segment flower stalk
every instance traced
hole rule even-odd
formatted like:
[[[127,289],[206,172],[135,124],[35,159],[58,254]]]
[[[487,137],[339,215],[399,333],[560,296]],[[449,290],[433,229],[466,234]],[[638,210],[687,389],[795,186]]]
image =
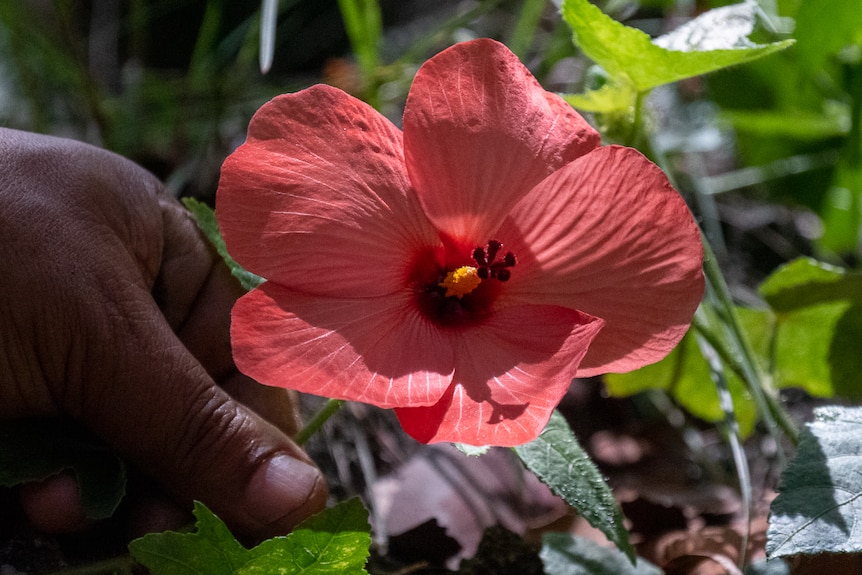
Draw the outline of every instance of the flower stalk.
[[[333,399],[328,399],[324,404],[312,417],[309,421],[296,435],[293,439],[297,445],[302,446],[340,409],[345,400]]]

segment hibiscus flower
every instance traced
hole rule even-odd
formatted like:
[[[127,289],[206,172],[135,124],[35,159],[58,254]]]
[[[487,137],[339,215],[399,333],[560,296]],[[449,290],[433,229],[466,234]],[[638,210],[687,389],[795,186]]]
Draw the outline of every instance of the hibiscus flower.
[[[420,442],[453,441],[476,445],[517,445],[536,438],[575,377],[631,370],[662,359],[684,335],[703,292],[701,235],[685,203],[658,168],[633,149],[600,145],[600,137],[565,101],[543,89],[512,52],[495,41],[484,39],[455,45],[427,61],[416,74],[403,114],[403,132],[368,105],[335,88],[319,85],[269,101],[253,116],[246,141],[224,162],[217,198],[217,217],[230,253],[240,264],[268,280],[236,302],[232,317],[232,338],[237,368],[261,383],[394,409],[405,431]]]

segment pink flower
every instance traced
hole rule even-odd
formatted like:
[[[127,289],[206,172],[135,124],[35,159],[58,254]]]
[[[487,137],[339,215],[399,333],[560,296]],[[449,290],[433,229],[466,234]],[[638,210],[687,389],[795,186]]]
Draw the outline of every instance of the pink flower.
[[[702,253],[699,232],[685,204],[658,168],[633,149],[600,145],[599,135],[560,98],[543,90],[514,54],[498,43],[487,39],[459,44],[433,57],[419,69],[407,100],[402,132],[366,104],[336,89],[322,85],[276,98],[261,108],[251,121],[247,141],[224,162],[217,200],[217,216],[229,250],[238,263],[269,280],[240,299],[233,310],[232,337],[238,369],[262,383],[394,409],[405,431],[421,442],[452,441],[478,445],[518,445],[537,437],[574,377],[635,369],[663,358],[685,334],[703,292]]]

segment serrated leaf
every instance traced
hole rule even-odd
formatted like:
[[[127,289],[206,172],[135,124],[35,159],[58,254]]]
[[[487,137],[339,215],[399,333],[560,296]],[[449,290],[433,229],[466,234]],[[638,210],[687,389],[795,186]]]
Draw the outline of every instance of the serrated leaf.
[[[546,575],[662,575],[662,570],[639,557],[634,565],[623,553],[615,549],[602,546],[593,541],[566,533],[546,533],[543,537],[543,543],[540,557],[543,562]]]
[[[766,546],[767,556],[776,557],[800,554],[836,553],[859,552],[862,548],[862,532],[857,528],[862,521],[862,407],[822,407],[814,410],[815,419],[801,433],[797,454],[782,474],[778,497],[772,502]]]
[[[358,499],[351,499],[324,511],[302,523],[289,535],[268,540],[251,549],[244,548],[233,536],[221,520],[201,503],[195,503],[196,533],[165,532],[146,535],[131,542],[129,548],[134,559],[143,565],[154,575],[245,575],[278,573],[282,575],[366,575],[364,568],[371,540],[366,511]]]
[[[264,542],[252,550],[254,557],[237,571],[237,575],[269,575],[276,572],[282,575],[368,575],[364,567],[368,557],[371,540],[367,512],[357,497],[343,502],[305,521],[286,537],[279,537]]]
[[[197,531],[193,533],[166,532],[148,534],[129,543],[129,550],[133,558],[148,569],[154,575],[232,575],[241,564],[249,551],[236,541],[223,522],[201,503],[196,501],[194,511]]]
[[[635,552],[629,541],[622,514],[610,489],[598,469],[581,447],[563,416],[556,410],[552,415],[548,424],[538,438],[514,449],[526,466],[555,493],[561,497],[594,527],[599,530],[634,562]]]
[[[51,418],[34,418],[0,422],[0,485],[9,487],[32,481],[39,481],[68,469],[73,470],[76,475],[85,512],[88,517],[95,519],[111,517],[125,494],[126,476],[124,464],[107,445],[79,425],[67,420]]]
[[[199,228],[215,248],[230,270],[233,276],[237,278],[242,286],[249,291],[257,287],[266,280],[246,270],[233,259],[228,252],[226,245],[222,237],[214,211],[207,205],[193,198],[183,198],[182,201],[185,206],[193,215]]]
[[[575,43],[587,56],[607,71],[617,83],[632,85],[636,91],[642,93],[661,85],[704,74],[757,59],[789,47],[794,41],[789,40],[763,45],[727,49],[682,51],[668,49],[655,44],[648,35],[641,31],[624,25],[609,17],[587,0],[564,0],[561,8],[562,16],[572,29]],[[690,48],[698,47],[694,43]]]

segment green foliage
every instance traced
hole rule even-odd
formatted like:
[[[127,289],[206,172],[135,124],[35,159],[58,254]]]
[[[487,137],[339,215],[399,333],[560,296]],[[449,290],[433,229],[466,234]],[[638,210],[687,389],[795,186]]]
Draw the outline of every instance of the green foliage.
[[[798,39],[798,45],[796,49],[800,63],[807,71],[815,71],[834,63],[833,58],[849,45],[862,45],[862,13],[858,0],[830,0],[828,1],[801,1],[795,20],[796,24],[795,33]]]
[[[246,270],[233,259],[228,252],[225,242],[221,235],[215,213],[209,206],[193,198],[183,198],[183,203],[195,218],[197,225],[214,247],[218,253],[223,259],[232,273],[246,290],[252,290],[266,280]]]
[[[724,49],[703,49],[687,40],[707,33],[715,36],[719,29],[707,14],[688,24],[684,31],[685,38],[669,36],[665,39],[674,49],[665,48],[641,31],[623,24],[607,16],[587,0],[564,0],[561,9],[563,17],[572,29],[575,44],[591,59],[609,74],[611,84],[619,88],[601,93],[594,93],[572,100],[572,104],[581,104],[591,111],[605,111],[610,104],[601,101],[607,97],[618,106],[622,94],[636,95],[645,93],[658,86],[697,76],[754,60],[784,49],[792,44],[791,39],[760,46],[735,38]],[[633,106],[635,102],[633,96],[626,105]]]
[[[661,569],[640,558],[634,564],[622,553],[614,549],[602,546],[590,540],[565,533],[546,533],[543,537],[543,544],[540,556],[543,562],[546,575],[662,575]]]
[[[753,184],[771,200],[804,205],[816,211],[823,222],[823,232],[817,243],[824,257],[858,253],[862,212],[862,140],[860,133],[862,114],[862,13],[856,0],[832,0],[828,2],[779,2],[780,19],[795,19],[796,46],[778,57],[709,77],[710,96],[722,109],[722,117],[731,121],[737,133],[737,145],[742,163],[759,167],[762,177]]]
[[[862,370],[862,358],[859,353],[859,343],[862,339],[862,274],[853,273],[806,258],[801,258],[780,268],[761,285],[760,292],[775,312],[775,331],[772,345],[776,384],[782,387],[801,387],[813,395],[830,396],[834,394],[857,399],[862,397],[862,383],[858,377]]]
[[[799,388],[816,397],[842,396],[853,399],[862,398],[862,383],[857,375],[862,372],[862,358],[857,350],[862,337],[862,274],[854,273],[807,258],[801,258],[777,269],[760,287],[760,293],[771,308],[765,311],[737,307],[736,312],[759,369],[770,374],[772,384],[777,388]],[[608,391],[614,396],[626,396],[648,390],[663,390],[690,413],[708,422],[719,422],[724,418],[714,386],[710,382],[708,365],[699,350],[693,334],[689,333],[672,353],[660,362],[627,374],[608,374],[605,379]],[[699,326],[711,332],[729,367],[725,374],[734,403],[735,411],[743,436],[749,434],[758,419],[754,404],[744,384],[744,376],[717,325]]]
[[[73,470],[77,478],[83,505],[87,516],[94,519],[103,519],[111,516],[125,494],[126,477],[124,464],[106,445],[80,426],[68,420],[41,418],[7,421],[0,421],[0,485],[10,487],[28,482],[42,480],[68,469]]]
[[[782,475],[778,497],[772,502],[766,549],[770,557],[806,554],[859,552],[862,547],[862,534],[857,527],[862,521],[862,472],[862,408],[829,407],[815,409],[815,420],[802,432],[796,457],[791,461]]]
[[[690,331],[673,352],[660,362],[629,373],[605,375],[606,388],[611,395],[623,397],[649,390],[661,390],[669,394],[676,403],[698,418],[714,423],[723,421],[725,417],[716,389],[712,382],[708,363],[701,353],[694,334]],[[743,436],[750,434],[757,419],[756,409],[739,375],[728,370],[726,376],[740,430]],[[764,314],[747,309],[743,315],[749,324],[755,324]]]
[[[382,17],[377,0],[338,0],[339,6],[343,20],[362,74],[366,101],[377,107],[377,103],[373,101],[376,93],[376,76],[379,65],[379,53],[382,31]]]
[[[513,448],[519,457],[532,472],[570,505],[595,528],[600,530],[610,541],[614,543],[634,562],[635,552],[628,540],[628,534],[623,523],[623,517],[610,489],[594,464],[582,449],[563,416],[556,410],[545,429],[538,438],[526,444]]]
[[[200,503],[196,503],[194,513],[197,520],[195,533],[168,532],[157,534],[149,534],[132,542],[129,547],[132,556],[154,575],[267,575],[275,573],[283,575],[364,575],[370,540],[370,530],[367,519],[367,513],[358,499],[350,499],[305,521],[287,536],[270,539],[251,549],[246,549],[234,538],[222,521]]]

